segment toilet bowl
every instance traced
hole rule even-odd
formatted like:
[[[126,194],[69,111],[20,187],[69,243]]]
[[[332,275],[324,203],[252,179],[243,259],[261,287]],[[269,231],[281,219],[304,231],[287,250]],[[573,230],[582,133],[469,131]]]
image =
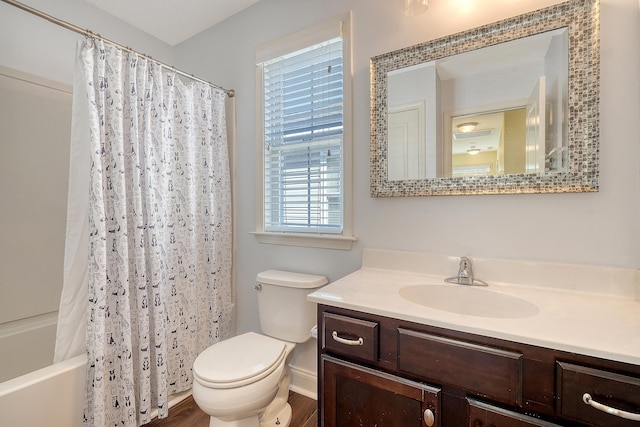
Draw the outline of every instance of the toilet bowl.
[[[288,362],[297,343],[310,339],[310,329],[315,323],[315,304],[306,301],[306,294],[327,283],[326,277],[270,270],[257,275],[256,289],[259,293],[258,297],[261,327],[267,335],[250,332],[222,341],[207,348],[196,359],[193,366],[193,397],[197,405],[210,416],[210,427],[288,427],[291,417],[291,408],[287,402],[289,390]]]
[[[261,424],[260,417],[274,401],[281,387],[288,394],[288,378],[286,364],[295,345],[266,336],[250,332],[227,340],[210,347],[198,356],[194,364],[193,397],[200,408],[211,417],[210,427],[258,427],[271,420],[265,419]],[[268,412],[273,415],[273,425],[285,425],[282,419],[275,419],[279,412],[273,406]],[[286,404],[286,396],[283,402],[278,402],[281,410]]]

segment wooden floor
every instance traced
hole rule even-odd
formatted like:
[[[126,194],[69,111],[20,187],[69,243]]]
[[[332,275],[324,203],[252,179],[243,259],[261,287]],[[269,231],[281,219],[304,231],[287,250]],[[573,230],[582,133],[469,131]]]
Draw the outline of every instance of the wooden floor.
[[[209,418],[196,404],[190,395],[188,398],[169,409],[169,416],[161,420],[156,419],[144,426],[146,427],[209,427]],[[289,397],[289,402],[292,408],[292,419],[290,427],[317,427],[317,401],[296,393],[290,392]]]

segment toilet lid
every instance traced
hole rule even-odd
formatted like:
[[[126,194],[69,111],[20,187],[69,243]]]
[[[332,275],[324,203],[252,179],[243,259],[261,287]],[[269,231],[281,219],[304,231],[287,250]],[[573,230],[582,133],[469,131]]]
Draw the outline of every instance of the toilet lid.
[[[262,375],[280,361],[285,350],[285,343],[276,339],[255,333],[249,332],[217,343],[204,350],[196,359],[193,366],[194,375],[207,382],[221,384],[237,382],[252,378],[261,379]]]

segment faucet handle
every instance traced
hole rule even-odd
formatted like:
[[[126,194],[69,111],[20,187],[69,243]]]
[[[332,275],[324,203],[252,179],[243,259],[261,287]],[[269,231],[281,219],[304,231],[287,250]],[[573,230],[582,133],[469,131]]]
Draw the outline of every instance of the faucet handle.
[[[472,269],[472,260],[468,257],[466,256],[462,256],[460,259],[460,267],[462,268],[463,266],[468,268],[471,269]]]
[[[472,284],[474,278],[472,262],[470,258],[464,256],[460,258],[460,262],[458,274],[458,278],[461,279],[460,281],[467,284]]]
[[[460,259],[459,269],[458,272],[457,277],[453,277],[445,279],[446,283],[447,282],[465,285],[471,285],[488,286],[484,281],[479,280],[474,277],[472,261],[469,257],[463,256]]]

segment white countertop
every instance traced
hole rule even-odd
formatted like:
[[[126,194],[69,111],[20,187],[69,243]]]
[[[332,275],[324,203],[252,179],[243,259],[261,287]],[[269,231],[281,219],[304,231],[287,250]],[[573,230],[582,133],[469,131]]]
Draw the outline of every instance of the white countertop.
[[[389,269],[372,268],[364,265],[362,269],[315,291],[308,296],[309,300],[317,303],[466,332],[597,357],[640,365],[640,301],[632,296],[609,295],[537,286],[509,285],[489,282],[489,287],[472,287],[511,295],[530,301],[538,307],[539,312],[530,317],[505,319],[473,316],[442,311],[405,300],[398,293],[402,287],[414,285],[445,285],[443,276]]]

